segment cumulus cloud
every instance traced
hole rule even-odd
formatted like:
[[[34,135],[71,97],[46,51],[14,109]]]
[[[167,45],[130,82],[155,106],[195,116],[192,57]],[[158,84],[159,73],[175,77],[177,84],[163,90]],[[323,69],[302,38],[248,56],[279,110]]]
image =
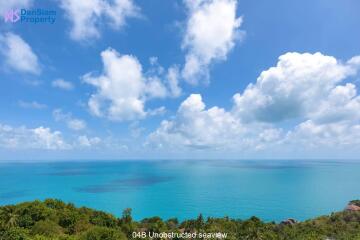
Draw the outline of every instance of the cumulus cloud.
[[[21,72],[35,74],[39,74],[41,71],[40,65],[38,61],[38,58],[31,48],[28,43],[27,43],[18,35],[9,32],[4,34],[0,34],[0,53],[3,57],[6,65],[14,70]]]
[[[200,79],[208,80],[209,65],[215,61],[225,60],[228,54],[234,46],[236,42],[241,38],[242,32],[239,30],[242,23],[242,18],[236,16],[237,0],[184,0],[185,4],[188,8],[189,14],[186,26],[185,35],[183,40],[182,47],[186,50],[185,65],[182,71],[182,75],[185,80],[192,84],[197,84]]]
[[[304,54],[293,52],[280,56],[277,65],[261,73],[255,84],[249,84],[242,94],[238,93],[233,97],[235,105],[233,111],[241,118],[247,121],[252,121],[275,122],[302,117],[308,118],[317,113],[319,109],[319,103],[328,102],[331,93],[334,95],[335,88],[339,83],[347,78],[356,74],[359,65],[355,64],[354,59],[344,63],[331,56],[327,56],[320,53],[311,54],[306,52]]]
[[[27,102],[25,101],[20,100],[19,99],[18,104],[21,108],[32,109],[43,109],[47,108],[47,105],[40,103],[39,103],[36,101]]]
[[[52,84],[53,87],[65,90],[72,90],[74,87],[72,83],[68,81],[66,81],[63,79],[57,79],[53,81]]]
[[[8,0],[4,1],[0,1],[0,14],[2,15],[7,11],[18,8],[25,8],[31,6],[33,2],[32,0]]]
[[[310,117],[312,119],[317,123],[328,123],[344,121],[356,121],[360,120],[360,96],[357,95],[357,90],[355,85],[351,83],[347,83],[344,85],[339,85],[333,88],[330,92],[327,98],[321,100],[316,108],[316,111],[311,112]]]
[[[175,116],[169,120],[164,120],[156,130],[148,136],[148,141],[158,147],[169,146],[199,148],[219,148],[234,149],[238,151],[267,150],[284,147],[288,149],[314,149],[318,148],[327,149],[332,149],[340,147],[354,149],[359,144],[360,128],[360,97],[354,84],[350,82],[351,78],[357,74],[360,67],[359,57],[355,57],[345,62],[340,61],[333,57],[324,55],[320,53],[288,53],[279,57],[279,61],[276,66],[262,72],[255,83],[250,85],[241,93],[235,94],[232,108],[228,111],[222,108],[214,107],[207,109],[200,95],[192,94],[181,104]],[[280,127],[286,121],[286,129]]]
[[[340,122],[322,123],[317,123],[312,120],[308,120],[303,122],[294,128],[295,129],[289,132],[284,140],[284,144],[290,144],[299,148],[311,149],[315,150],[326,149],[330,150],[340,148],[349,148],[353,150],[357,150],[360,143],[360,126],[359,122],[355,123],[351,123],[344,121]]]
[[[172,94],[165,85],[157,69],[151,69],[144,73],[142,66],[136,57],[131,55],[120,55],[116,50],[109,48],[101,53],[103,65],[103,73],[97,76],[92,73],[87,73],[82,77],[84,82],[96,87],[96,92],[92,94],[88,102],[89,109],[92,114],[99,117],[105,117],[114,121],[123,121],[140,119],[159,111],[153,110],[146,110],[145,105],[146,101],[155,98],[163,98]]]
[[[92,39],[100,38],[101,34],[100,31],[100,27],[104,25],[108,25],[114,29],[117,30],[124,26],[127,18],[134,17],[138,17],[140,13],[139,9],[132,0],[115,0],[111,1],[107,0],[94,0],[82,1],[64,0],[60,0],[61,6],[65,11],[67,18],[71,21],[72,25],[70,33],[71,38],[78,41]]]
[[[128,55],[121,55],[112,49],[107,49],[101,53],[102,60],[104,65],[103,74],[99,76],[94,76],[90,73],[84,75],[83,80],[87,83],[92,85],[98,89],[96,93],[92,94],[88,102],[90,110],[95,116],[105,116],[113,120],[131,120],[145,117],[146,113],[144,109],[144,98],[145,84],[142,72],[142,66],[134,56]]]
[[[174,120],[164,120],[156,131],[150,135],[150,142],[158,144],[156,145],[161,146],[165,143],[169,143],[174,145],[187,146],[195,148],[202,148],[217,147],[222,145],[231,144],[232,140],[241,134],[244,130],[240,122],[222,108],[214,107],[206,110],[200,94],[192,94],[181,104]]]
[[[0,124],[0,147],[4,148],[15,149],[35,149],[58,150],[69,149],[71,146],[63,140],[61,132],[57,131],[53,131],[49,128],[42,127],[34,128],[27,128],[23,126],[15,128],[7,125]]]
[[[182,102],[174,118],[170,120],[166,120],[162,121],[158,129],[149,135],[147,145],[151,145],[160,148],[165,148],[169,147],[177,150],[183,147],[190,149],[213,149],[217,150],[232,149],[242,150],[247,149],[259,150],[270,144],[279,141],[284,134],[281,129],[277,129],[265,124],[251,123],[253,124],[244,124],[234,115],[230,112],[216,106],[207,109],[200,94],[191,94],[187,99]]]
[[[41,126],[36,128],[28,128],[24,126],[14,127],[7,125],[0,124],[0,148],[6,149],[19,150],[54,150],[52,151],[81,149],[98,146],[102,141],[99,137],[89,137],[85,135],[75,136],[74,140],[65,141],[61,132],[59,131],[53,131],[49,128]]]
[[[53,116],[56,122],[57,121],[62,121],[66,123],[67,127],[73,130],[77,131],[82,130],[86,128],[86,123],[84,120],[78,119],[73,117],[71,113],[65,113],[60,109],[55,109],[53,112]]]

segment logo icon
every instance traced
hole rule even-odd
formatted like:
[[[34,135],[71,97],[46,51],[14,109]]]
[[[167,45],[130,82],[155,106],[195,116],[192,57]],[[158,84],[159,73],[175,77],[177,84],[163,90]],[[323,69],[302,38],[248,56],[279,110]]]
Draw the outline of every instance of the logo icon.
[[[19,9],[14,9],[16,10],[11,10],[5,13],[4,18],[5,22],[10,22],[15,23],[20,20],[20,13]]]

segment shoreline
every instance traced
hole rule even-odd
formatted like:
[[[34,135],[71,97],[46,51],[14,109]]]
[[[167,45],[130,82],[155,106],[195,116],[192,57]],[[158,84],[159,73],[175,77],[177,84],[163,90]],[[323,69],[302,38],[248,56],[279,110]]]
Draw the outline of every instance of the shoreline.
[[[358,239],[360,235],[360,200],[350,201],[343,211],[336,212],[303,221],[298,221],[292,218],[284,219],[281,223],[265,222],[255,216],[243,220],[226,217],[218,218],[205,218],[200,214],[196,219],[188,219],[181,222],[177,218],[163,219],[155,216],[137,221],[133,221],[131,209],[125,209],[121,217],[116,217],[112,214],[85,207],[77,207],[73,204],[54,199],[47,199],[43,201],[36,200],[29,202],[24,202],[13,205],[0,206],[0,239],[5,240],[21,239],[32,240],[81,240],[104,239],[108,240],[135,239],[158,239],[162,238],[151,238],[151,236],[177,236],[165,239],[182,239],[178,236],[189,236],[183,239],[216,239],[220,236],[227,236],[223,239],[327,239]]]

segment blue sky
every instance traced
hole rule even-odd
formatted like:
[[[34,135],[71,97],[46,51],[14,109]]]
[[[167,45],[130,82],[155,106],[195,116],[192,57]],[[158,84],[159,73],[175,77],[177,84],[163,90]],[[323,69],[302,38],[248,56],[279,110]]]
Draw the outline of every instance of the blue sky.
[[[192,0],[175,1],[157,0],[147,1],[125,0],[59,1],[11,0],[0,3],[1,14],[18,9],[56,10],[55,23],[0,22],[0,160],[124,159],[255,158],[311,159],[316,158],[356,159],[359,153],[360,135],[360,98],[357,90],[359,86],[360,57],[359,2],[355,0],[278,1]]]

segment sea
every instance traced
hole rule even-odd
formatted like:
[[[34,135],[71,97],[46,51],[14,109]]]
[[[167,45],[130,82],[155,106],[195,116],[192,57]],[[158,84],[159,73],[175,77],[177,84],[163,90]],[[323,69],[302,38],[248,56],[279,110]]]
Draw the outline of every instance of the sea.
[[[355,199],[360,199],[360,163],[344,161],[314,161],[238,160],[176,160],[142,161],[138,160],[120,161],[100,161],[33,162],[12,162],[0,163],[0,205],[16,204],[20,202],[54,198],[73,203],[78,207],[83,206],[105,211],[120,217],[124,208],[131,208],[134,219],[139,220],[149,217],[158,216],[164,219],[175,218],[182,220],[195,218],[201,213],[205,217],[229,217],[237,219],[245,219],[255,216],[267,222],[272,221],[278,222],[288,218],[303,220],[343,210],[349,201]]]

